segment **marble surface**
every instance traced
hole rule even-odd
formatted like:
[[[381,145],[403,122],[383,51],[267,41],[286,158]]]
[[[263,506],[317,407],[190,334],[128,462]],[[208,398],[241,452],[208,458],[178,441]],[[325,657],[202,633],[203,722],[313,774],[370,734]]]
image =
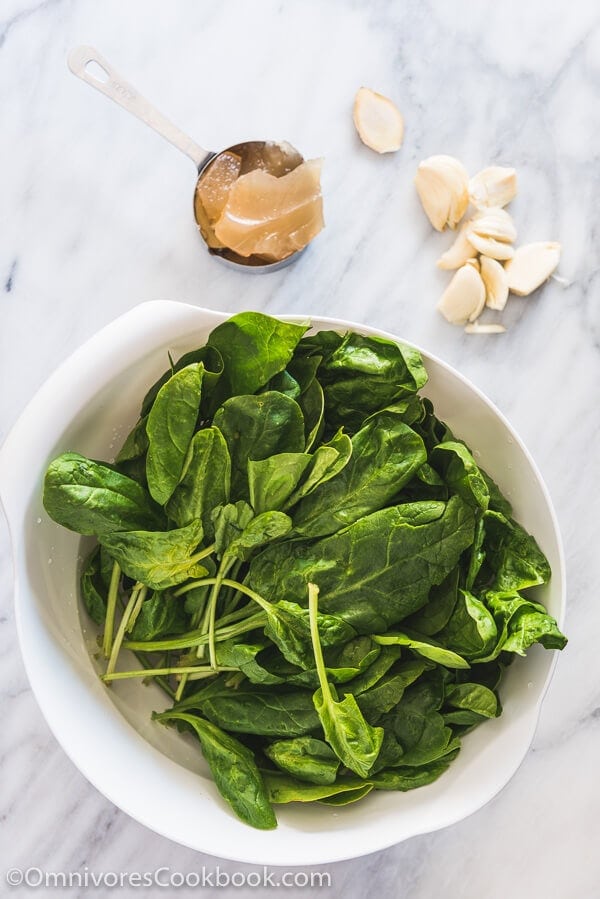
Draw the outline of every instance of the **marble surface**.
[[[600,748],[600,678],[597,533],[599,333],[598,272],[600,25],[597,3],[491,2],[356,0],[286,2],[118,0],[4,0],[0,6],[0,438],[4,437],[31,396],[66,355],[104,324],[142,300],[167,298],[228,310],[319,313],[368,322],[421,344],[456,366],[490,396],[522,435],[547,481],[562,527],[568,566],[568,648],[560,658],[531,750],[512,782],[486,808],[456,826],[361,859],[329,866],[333,886],[316,892],[336,896],[451,897],[592,899],[600,889],[598,752]],[[191,214],[194,169],[185,158],[67,72],[65,52],[77,43],[93,43],[152,100],[201,143],[217,148],[251,137],[287,138],[309,156],[323,156],[327,229],[298,263],[278,273],[255,277],[223,268],[203,252]],[[37,866],[44,870],[143,871],[162,865],[185,872],[215,861],[170,843],[131,820],[96,792],[71,764],[50,733],[27,685],[14,626],[8,533],[0,522],[1,867]],[[458,155],[472,172],[492,162],[517,166],[521,190],[512,208],[521,240],[553,239],[564,244],[560,272],[568,284],[552,282],[528,299],[511,298],[503,318],[509,332],[501,337],[468,336],[442,321],[434,305],[448,278],[433,265],[452,237],[434,233],[418,205],[412,181],[417,162],[434,152]],[[406,117],[406,139],[401,152],[382,159],[361,145],[353,130],[350,105],[361,83],[394,97]],[[140,889],[93,890],[94,895],[140,895]],[[221,862],[223,871],[251,870],[248,866]],[[307,890],[273,888],[271,892],[298,896]]]

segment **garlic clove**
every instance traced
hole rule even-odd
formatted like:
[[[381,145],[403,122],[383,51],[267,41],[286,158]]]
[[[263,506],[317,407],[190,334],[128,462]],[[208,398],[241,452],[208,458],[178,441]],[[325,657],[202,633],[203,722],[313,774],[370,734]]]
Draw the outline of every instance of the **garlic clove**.
[[[496,166],[491,166],[484,169],[471,178],[469,182],[469,194],[471,203],[478,208],[487,207],[503,207],[513,200],[517,192],[517,180],[515,168]]]
[[[503,325],[496,323],[485,323],[481,324],[476,322],[465,325],[464,331],[469,334],[492,334],[505,333],[506,329]]]
[[[496,260],[485,256],[481,256],[480,261],[480,271],[486,290],[486,304],[489,308],[500,311],[504,309],[508,296],[508,281],[504,267]]]
[[[474,251],[473,245],[468,240],[466,234],[466,226],[463,225],[451,247],[439,258],[436,264],[439,268],[446,270],[451,270],[459,268],[472,258]]]
[[[447,226],[454,229],[468,208],[468,174],[460,162],[452,156],[438,155],[428,158],[419,164],[415,178],[415,185],[425,212],[434,228],[440,232]]]
[[[471,234],[475,234],[482,237],[489,237],[501,242],[513,243],[517,235],[513,220],[509,213],[505,210],[499,207],[490,207],[476,214],[467,224],[467,231],[469,239],[471,239]]]
[[[379,153],[393,152],[399,149],[403,141],[404,129],[403,117],[395,105],[390,99],[367,88],[361,87],[357,93],[354,101],[353,120],[359,136],[365,145]]]
[[[558,265],[560,259],[561,245],[557,242],[536,242],[519,247],[516,251],[513,258],[508,262],[505,269],[509,291],[521,296],[528,296],[550,277]]]
[[[486,294],[484,283],[479,273],[474,266],[467,263],[456,271],[450,283],[444,292],[437,306],[438,310],[452,324],[464,324],[468,321],[474,321],[479,315],[484,307]]]
[[[489,237],[483,237],[473,233],[469,233],[469,240],[472,244],[475,250],[481,254],[497,260],[509,260],[514,256],[515,252],[511,244],[502,242]]]

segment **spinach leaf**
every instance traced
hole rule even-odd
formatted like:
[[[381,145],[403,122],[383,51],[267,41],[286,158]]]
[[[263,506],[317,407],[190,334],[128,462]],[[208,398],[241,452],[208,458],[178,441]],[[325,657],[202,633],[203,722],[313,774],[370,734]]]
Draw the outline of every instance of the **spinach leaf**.
[[[87,612],[90,617],[97,625],[101,626],[105,623],[107,598],[105,586],[102,581],[100,573],[100,549],[97,545],[85,560],[80,577],[80,586],[82,599]]]
[[[311,669],[314,659],[311,640],[309,611],[292,602],[282,600],[264,607],[267,614],[267,623],[264,630],[265,634],[279,649],[286,660],[304,669]],[[348,641],[356,636],[356,631],[342,617],[318,613],[317,621],[322,644],[328,648]]]
[[[470,552],[470,557],[465,579],[465,589],[471,591],[483,564],[486,558],[486,554],[483,546],[485,538],[485,518],[483,516],[477,518],[473,543]]]
[[[384,645],[396,644],[401,646],[405,646],[427,659],[450,668],[470,668],[468,662],[458,654],[446,648],[433,640],[427,641],[420,635],[393,632],[387,632],[386,634],[373,636],[373,640]]]
[[[374,786],[374,790],[392,790],[404,792],[430,784],[439,778],[448,768],[452,760],[456,757],[458,749],[456,749],[439,760],[417,767],[399,767],[391,769],[383,770],[375,774],[370,775],[370,779]]]
[[[406,626],[415,631],[427,636],[432,636],[437,633],[448,623],[457,602],[459,575],[459,568],[455,567],[440,584],[432,587],[426,604],[417,612],[406,620]]]
[[[284,682],[284,678],[271,672],[260,664],[256,657],[268,646],[267,641],[248,643],[237,643],[234,638],[217,644],[217,661],[219,666],[234,667],[240,669],[253,684],[276,684]]]
[[[370,793],[374,788],[372,783],[368,781],[357,787],[353,790],[346,790],[318,800],[322,804],[337,807],[347,805],[358,801]]]
[[[245,528],[252,520],[254,516],[252,508],[245,501],[241,500],[237,502],[215,507],[211,513],[215,542],[215,548],[218,558],[222,557],[231,543],[242,534]]]
[[[162,592],[154,591],[142,604],[130,634],[130,639],[134,641],[149,641],[159,637],[184,633],[189,626],[188,617],[180,600]]]
[[[410,479],[426,459],[426,452],[421,438],[400,419],[391,414],[379,416],[359,431],[352,439],[352,455],[339,474],[322,484],[299,503],[294,512],[295,533],[307,537],[317,537],[331,534],[386,505]]]
[[[252,562],[247,580],[255,591],[266,597],[285,595],[295,602],[304,603],[308,582],[319,581],[322,611],[340,615],[360,633],[383,631],[423,606],[433,585],[441,582],[456,565],[461,554],[472,543],[474,519],[472,509],[458,497],[453,497],[446,503],[419,503],[385,509],[363,518],[339,533],[312,544],[299,541],[285,543],[265,549]]]
[[[352,440],[340,430],[329,442],[319,446],[310,457],[310,463],[301,482],[287,500],[285,508],[289,509],[304,497],[309,495],[320,485],[330,480],[341,472],[347,465],[352,455],[353,449]]]
[[[382,646],[379,654],[375,660],[370,664],[364,672],[351,679],[347,686],[343,692],[350,692],[356,695],[361,694],[377,684],[397,660],[400,658],[402,650],[399,645],[390,645],[388,646]]]
[[[241,686],[236,689],[224,689],[220,692],[198,701],[198,706],[206,717],[229,731],[273,737],[301,736],[309,733],[319,727],[319,719],[313,705],[310,692],[303,690],[296,690],[275,692],[273,688],[261,687]]]
[[[463,443],[456,441],[447,441],[437,445],[433,450],[429,458],[430,463],[441,472],[450,489],[462,497],[465,502],[484,511],[488,508],[490,496],[487,484],[471,453]]]
[[[174,365],[171,361],[171,366],[152,386],[147,392],[143,401],[140,413],[141,418],[147,416],[160,390],[172,376],[190,365],[201,363],[204,367],[203,390],[204,400],[208,396],[221,376],[223,369],[223,360],[218,350],[210,346],[204,346],[185,353]],[[206,405],[203,399],[202,406]]]
[[[132,531],[115,532],[101,536],[100,541],[119,564],[124,573],[154,590],[159,591],[194,577],[201,577],[207,574],[207,569],[195,559],[194,554],[202,540],[203,533],[201,521],[196,520],[186,527],[166,532]]]
[[[505,517],[510,518],[512,514],[512,507],[509,501],[504,497],[496,483],[486,471],[480,468],[480,471],[486,483],[490,497],[489,506],[490,510],[502,513]]]
[[[45,475],[43,501],[45,509],[51,518],[63,526],[84,535],[99,536],[126,529],[156,528],[162,525],[160,514],[141,485],[105,464],[90,460],[77,453],[64,453],[51,462]]]
[[[371,724],[377,722],[381,716],[395,707],[400,701],[407,687],[415,681],[430,667],[426,661],[414,660],[404,664],[399,668],[383,677],[374,687],[357,695],[357,703],[365,717]]]
[[[278,768],[302,781],[322,785],[329,785],[335,782],[340,763],[332,749],[323,741],[313,737],[307,736],[285,740],[281,740],[270,744],[263,749],[264,753]]]
[[[381,652],[381,648],[368,637],[360,636],[351,640],[343,646],[336,646],[325,649],[324,654],[325,667],[324,671],[328,681],[339,684],[354,680],[361,674],[368,671]],[[293,673],[287,677],[287,683],[309,687],[314,689],[320,685],[319,673],[315,666],[306,670]],[[314,666],[314,653],[311,664]],[[321,621],[321,612],[317,616]],[[319,634],[321,629],[319,623]],[[325,645],[322,638],[321,643]]]
[[[482,601],[467,591],[459,589],[457,602],[453,612],[447,624],[436,636],[440,643],[470,660],[487,656],[495,645],[498,636],[497,627],[493,617],[489,610]]]
[[[290,373],[287,369],[273,376],[264,388],[258,392],[277,391],[286,395],[295,400],[299,398],[301,394],[301,388],[299,383]]]
[[[357,791],[370,784],[358,778],[344,777],[332,784],[310,784],[280,772],[269,772],[263,771],[263,776],[269,799],[273,804],[282,804],[292,802],[308,802],[326,799],[339,794],[350,793],[355,795]],[[359,798],[365,793],[361,792]]]
[[[361,777],[366,777],[380,750],[383,737],[383,729],[371,727],[364,718],[354,696],[349,693],[340,701],[334,687],[328,682],[325,670],[325,664],[320,641],[317,616],[318,588],[313,584],[309,584],[309,608],[312,643],[320,686],[313,695],[313,701],[328,743],[345,766]]]
[[[496,646],[486,658],[495,658],[501,651],[514,652],[522,656],[533,643],[539,642],[546,648],[562,649],[566,644],[566,638],[560,631],[554,618],[548,614],[543,606],[525,599],[517,593],[509,594],[486,593],[485,601],[492,613],[499,629],[499,635]]]
[[[319,381],[315,377],[311,383],[298,399],[299,406],[302,412],[305,425],[305,448],[308,452],[320,439],[324,429],[324,421],[325,399],[323,389]]]
[[[463,683],[450,686],[446,692],[446,703],[451,707],[462,710],[468,710],[482,717],[491,718],[497,717],[501,711],[496,694],[490,689],[478,683]]]
[[[494,576],[488,589],[498,592],[510,592],[545,583],[550,579],[550,566],[534,538],[530,535],[516,522],[506,518],[502,513],[489,511],[485,516],[485,533],[484,548]]]
[[[231,396],[254,393],[263,386],[276,374],[284,369],[290,360],[298,342],[307,329],[307,325],[281,321],[258,312],[244,312],[233,316],[213,330],[208,339],[208,345],[218,350],[224,362],[223,373],[215,389],[212,404],[213,411]]]
[[[394,733],[402,749],[401,765],[422,766],[437,760],[456,748],[456,742],[452,740],[452,730],[445,725],[443,717],[439,712],[443,699],[443,691],[439,691],[438,685],[435,681],[429,682],[424,678],[420,678],[416,683],[406,689],[401,701],[395,711],[391,713]]]
[[[231,488],[233,497],[248,500],[249,496],[247,468],[249,460],[260,461],[278,453],[291,453],[302,452],[304,448],[304,423],[298,403],[283,394],[271,391],[256,396],[252,395],[235,396],[225,402],[218,410],[214,418],[214,425],[220,429],[228,445],[232,466]]]
[[[146,430],[147,420],[147,416],[140,418],[128,435],[124,443],[115,460],[116,464],[131,461],[142,457],[146,454],[149,443]]]
[[[237,740],[225,733],[212,723],[195,716],[180,712],[168,711],[154,717],[160,721],[183,721],[194,730],[200,741],[203,754],[209,765],[219,791],[241,820],[259,829],[272,829],[278,825],[268,798],[264,783],[250,750]]]
[[[416,393],[428,380],[419,352],[406,345],[395,343],[383,338],[363,336],[350,331],[330,356],[319,365],[318,376],[324,388],[326,415],[330,427],[335,429],[342,425],[353,431],[358,430],[367,415],[411,394]]]
[[[240,533],[234,536],[228,544],[225,552],[228,556],[247,561],[256,550],[271,542],[288,534],[292,528],[292,520],[284,513],[276,511],[262,513],[251,519]]]
[[[213,539],[214,529],[211,515],[213,508],[229,501],[231,466],[227,445],[219,429],[215,427],[209,427],[197,432],[192,439],[187,460],[183,470],[181,479],[174,491],[167,505],[167,514],[180,527],[190,524],[195,519],[201,519],[207,540]]]
[[[313,458],[307,453],[279,453],[262,460],[248,460],[248,478],[250,503],[256,514],[267,511],[282,509],[293,492]]]
[[[149,490],[153,498],[162,505],[167,503],[180,479],[183,472],[184,465],[198,418],[204,369],[201,363],[195,363],[174,374],[160,389],[149,413],[146,428],[149,443],[146,460],[146,471]]]
[[[301,339],[298,344],[294,353],[294,365],[299,364],[303,358],[314,358],[314,356],[320,356],[319,363],[323,360],[327,361],[335,351],[343,343],[343,336],[336,331],[328,330],[322,330]]]

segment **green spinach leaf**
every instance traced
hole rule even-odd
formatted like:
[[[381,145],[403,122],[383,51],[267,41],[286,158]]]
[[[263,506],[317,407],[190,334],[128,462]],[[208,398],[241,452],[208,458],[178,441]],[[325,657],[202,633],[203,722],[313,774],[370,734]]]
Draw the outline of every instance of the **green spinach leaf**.
[[[43,501],[45,509],[51,518],[66,528],[88,536],[99,536],[127,529],[160,528],[162,523],[160,513],[142,486],[105,464],[90,460],[77,453],[64,453],[51,462],[45,475]]]
[[[340,763],[332,749],[323,741],[313,737],[306,736],[285,740],[281,740],[270,744],[264,748],[265,755],[279,768],[284,772],[306,782],[322,785],[329,785],[335,782]]]
[[[229,499],[231,472],[231,464],[226,442],[218,428],[210,427],[196,432],[190,444],[188,458],[183,470],[181,480],[177,485],[167,505],[167,514],[180,527],[190,524],[194,519],[201,519],[206,537],[210,541],[214,535],[214,528],[211,515],[213,509],[217,506],[227,503]]]
[[[345,766],[361,777],[366,777],[380,750],[383,737],[383,729],[371,727],[364,718],[354,696],[350,693],[340,701],[334,687],[328,683],[319,634],[317,617],[318,589],[314,584],[309,584],[309,608],[312,640],[317,672],[319,676],[320,686],[314,694],[313,701],[328,743]]]
[[[119,564],[124,573],[154,590],[160,591],[190,579],[207,575],[207,569],[193,556],[203,538],[202,523],[197,519],[186,527],[166,532],[132,531],[117,532],[101,536],[100,541]]]
[[[149,443],[146,460],[146,471],[149,491],[154,499],[162,505],[166,504],[180,480],[198,418],[204,369],[201,363],[195,363],[174,374],[160,389],[149,413],[146,428]]]
[[[232,463],[232,497],[249,500],[248,473],[248,460],[259,461],[279,453],[291,453],[302,452],[304,448],[304,423],[298,403],[281,393],[270,391],[256,396],[252,395],[235,396],[225,402],[218,410],[214,418],[214,425],[220,429],[227,443]]]
[[[210,722],[195,716],[180,712],[168,711],[154,717],[160,721],[182,721],[191,727],[200,741],[203,754],[209,765],[219,791],[241,820],[259,829],[272,829],[278,825],[268,798],[263,779],[257,767],[252,754],[248,748]]]
[[[288,542],[266,549],[252,561],[247,579],[252,587],[267,598],[285,595],[295,602],[304,603],[308,583],[318,581],[321,592],[321,609],[329,613],[340,615],[360,633],[382,632],[423,606],[433,585],[441,582],[456,565],[461,554],[472,543],[474,521],[472,509],[458,497],[453,497],[446,503],[420,503],[388,508],[365,517],[337,534],[314,543]]]
[[[307,329],[307,325],[281,321],[258,312],[244,312],[233,316],[213,330],[208,339],[208,345],[218,350],[224,363],[223,373],[214,391],[213,411],[229,397],[245,394],[252,394],[265,385],[275,375],[285,369],[300,339]]]
[[[357,433],[352,439],[352,454],[347,463],[336,476],[321,484],[298,504],[294,512],[295,533],[307,537],[317,537],[331,534],[386,505],[399,491],[426,459],[426,452],[421,438],[399,418],[391,414],[380,415]]]

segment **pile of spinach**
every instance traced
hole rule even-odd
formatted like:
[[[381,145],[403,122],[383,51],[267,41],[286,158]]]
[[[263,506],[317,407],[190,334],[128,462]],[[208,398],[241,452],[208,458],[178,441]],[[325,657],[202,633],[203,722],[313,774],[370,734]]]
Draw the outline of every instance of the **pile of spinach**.
[[[98,539],[81,572],[81,596],[88,613],[102,630],[101,647],[107,661],[104,682],[137,676],[158,681],[172,705],[154,718],[195,734],[222,794],[242,820],[258,828],[276,827],[273,803],[320,801],[335,806],[357,801],[373,790],[408,790],[435,781],[455,758],[464,733],[501,712],[498,685],[505,667],[534,643],[561,650],[567,640],[529,589],[548,581],[551,569],[536,542],[511,516],[510,505],[467,448],[434,413],[432,404],[417,393],[428,377],[415,349],[378,338],[324,331],[304,337],[308,327],[250,312],[236,315],[213,330],[206,345],[183,356],[147,391],[138,420],[113,464],[91,460],[69,451],[50,463],[44,485],[44,508],[58,524]],[[125,649],[134,653],[141,667],[129,667]]]

